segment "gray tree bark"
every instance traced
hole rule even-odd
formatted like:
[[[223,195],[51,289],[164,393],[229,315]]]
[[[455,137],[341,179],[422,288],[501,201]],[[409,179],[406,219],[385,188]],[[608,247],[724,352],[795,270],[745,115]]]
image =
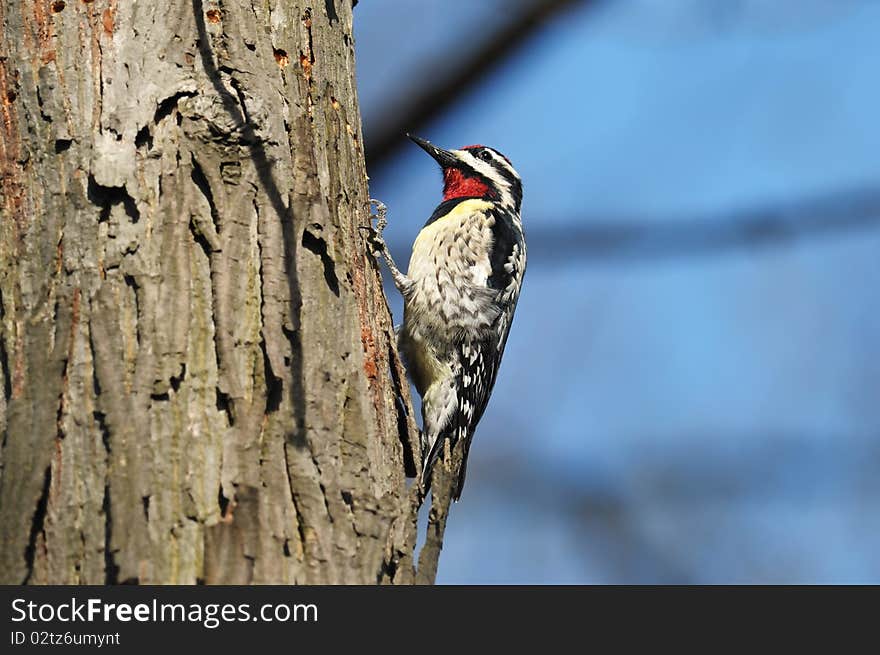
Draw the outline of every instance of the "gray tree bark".
[[[162,2],[103,0],[4,0],[0,5],[0,66],[2,213],[0,228],[0,433],[0,579],[6,583],[401,583],[434,581],[453,476],[440,466],[426,545],[415,563],[417,485],[406,482],[419,452],[408,387],[397,354],[380,278],[358,226],[368,225],[368,194],[355,83],[351,2],[340,0],[170,0]]]

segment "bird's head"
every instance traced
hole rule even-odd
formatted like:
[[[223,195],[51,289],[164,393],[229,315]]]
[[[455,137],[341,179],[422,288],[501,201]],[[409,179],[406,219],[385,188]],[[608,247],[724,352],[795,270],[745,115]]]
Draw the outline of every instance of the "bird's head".
[[[466,146],[457,150],[444,150],[421,138],[410,135],[407,136],[434,158],[442,168],[444,177],[444,201],[462,197],[487,199],[501,204],[519,213],[522,199],[522,188],[521,179],[507,158],[493,148],[481,145]]]

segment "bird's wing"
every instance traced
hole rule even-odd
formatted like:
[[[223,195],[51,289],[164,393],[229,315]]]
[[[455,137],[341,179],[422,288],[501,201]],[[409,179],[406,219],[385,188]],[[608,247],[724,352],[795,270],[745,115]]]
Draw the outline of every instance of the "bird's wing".
[[[495,292],[495,302],[498,306],[499,312],[488,333],[479,338],[467,338],[458,345],[459,365],[456,387],[459,391],[458,407],[450,423],[447,434],[451,437],[453,446],[459,439],[464,440],[464,458],[453,498],[457,500],[460,496],[464,485],[468,452],[474,431],[486,408],[495,383],[518,299],[526,262],[525,246],[521,230],[503,217],[496,217],[493,233],[493,246],[491,256],[493,274],[487,279],[488,287]]]

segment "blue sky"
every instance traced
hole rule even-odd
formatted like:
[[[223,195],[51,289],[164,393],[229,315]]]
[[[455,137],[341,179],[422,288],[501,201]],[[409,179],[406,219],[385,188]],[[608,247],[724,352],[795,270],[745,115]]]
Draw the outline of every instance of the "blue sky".
[[[799,237],[767,247],[661,258],[592,258],[544,246],[532,257],[500,378],[472,450],[468,487],[449,520],[439,582],[880,582],[880,408],[877,401],[880,384],[880,228]],[[507,153],[525,180],[524,219],[528,235],[602,221],[728,220],[738,211],[880,185],[880,89],[875,81],[880,62],[880,3],[639,0],[574,9],[528,41],[498,71],[419,134],[447,147],[483,142]],[[441,62],[454,61],[486,28],[509,14],[502,2],[372,0],[355,8],[359,84],[366,131]],[[402,264],[409,245],[440,196],[440,175],[432,161],[413,145],[371,174],[371,193],[390,206],[389,241]],[[400,318],[400,301],[389,287],[395,317]]]

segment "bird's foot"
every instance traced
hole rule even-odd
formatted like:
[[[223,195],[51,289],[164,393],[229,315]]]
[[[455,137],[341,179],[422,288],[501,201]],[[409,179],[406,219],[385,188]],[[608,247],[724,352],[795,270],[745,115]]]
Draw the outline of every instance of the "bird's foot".
[[[375,199],[370,199],[370,206],[375,207],[376,211],[375,214],[371,214],[371,219],[376,218],[376,223],[375,228],[380,237],[387,224],[387,206],[379,200]]]
[[[379,200],[371,199],[370,206],[376,208],[376,212],[370,214],[370,224],[366,226],[359,226],[360,230],[364,231],[371,248],[374,256],[382,256],[387,249],[383,235],[383,231],[387,225],[387,206]],[[373,226],[373,220],[377,222]]]

